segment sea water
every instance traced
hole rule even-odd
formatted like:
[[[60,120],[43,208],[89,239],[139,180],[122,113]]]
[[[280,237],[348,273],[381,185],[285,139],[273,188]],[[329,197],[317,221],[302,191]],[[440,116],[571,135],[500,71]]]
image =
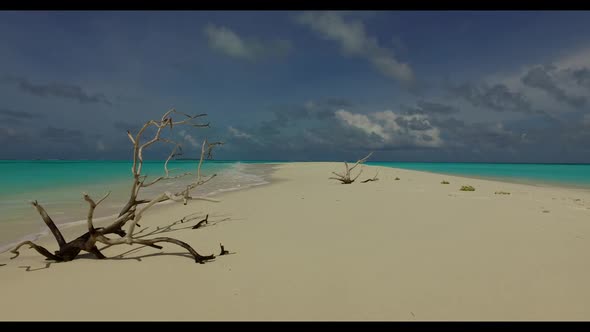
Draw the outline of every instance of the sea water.
[[[373,165],[429,172],[443,174],[480,178],[527,184],[560,186],[571,187],[576,187],[584,189],[590,189],[590,164],[529,164],[521,163],[517,164],[511,163],[440,163],[418,162],[367,162],[367,165]]]

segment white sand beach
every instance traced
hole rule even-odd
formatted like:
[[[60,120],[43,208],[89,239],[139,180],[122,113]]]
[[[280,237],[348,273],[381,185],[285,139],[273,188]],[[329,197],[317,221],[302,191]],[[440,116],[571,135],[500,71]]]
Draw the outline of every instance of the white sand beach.
[[[205,264],[197,264],[179,247],[164,244],[164,250],[137,246],[118,246],[102,250],[109,259],[99,260],[87,255],[68,263],[48,263],[36,251],[22,247],[20,256],[12,261],[9,251],[0,256],[0,306],[0,320],[240,320],[400,320],[404,321],[459,320],[590,320],[590,191],[576,189],[533,186],[371,166],[366,166],[358,181],[371,177],[380,169],[379,181],[346,185],[328,179],[332,171],[342,171],[343,163],[309,163],[278,164],[271,184],[218,195],[220,203],[200,201],[162,206],[145,215],[141,223],[144,234],[163,228],[188,215],[193,215],[198,219],[174,225],[164,234],[187,242],[202,254],[219,253],[220,242],[233,254],[219,257]],[[67,240],[81,234],[84,228],[74,227],[63,230]],[[199,229],[190,228],[208,213],[211,224]],[[38,242],[54,251],[57,246],[51,237],[44,237]],[[462,185],[472,185],[476,190],[472,192],[458,191]],[[497,191],[509,191],[511,195],[497,195]]]

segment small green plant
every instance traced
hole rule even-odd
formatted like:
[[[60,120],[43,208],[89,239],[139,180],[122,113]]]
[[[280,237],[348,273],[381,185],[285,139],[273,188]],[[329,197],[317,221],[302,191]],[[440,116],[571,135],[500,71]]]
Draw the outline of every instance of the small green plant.
[[[475,188],[472,186],[462,186],[460,190],[463,191],[475,191]]]
[[[395,178],[396,181],[401,179],[398,177]]]
[[[451,183],[445,180],[444,180],[440,183],[443,184],[449,184]]]
[[[500,195],[510,195],[510,192],[498,191],[499,192],[495,192],[495,194]]]

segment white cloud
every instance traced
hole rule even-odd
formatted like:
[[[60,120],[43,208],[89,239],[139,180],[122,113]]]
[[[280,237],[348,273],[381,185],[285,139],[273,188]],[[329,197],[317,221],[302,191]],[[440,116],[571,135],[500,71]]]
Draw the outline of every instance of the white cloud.
[[[504,72],[491,74],[482,80],[490,84],[504,84],[513,91],[524,94],[531,102],[533,108],[543,110],[550,113],[555,114],[576,110],[576,108],[557,99],[546,91],[525,85],[522,80],[531,70],[546,63],[530,63],[510,72]],[[571,70],[586,68],[590,68],[590,48],[583,48],[571,52],[563,56],[556,58],[549,63],[552,65],[547,67],[548,73],[557,86],[570,96],[584,96],[588,95],[587,89],[579,85],[572,79]]]
[[[200,148],[201,146],[201,145],[194,137],[189,134],[184,130],[180,130],[178,134],[186,141],[188,141],[192,146],[196,148]]]
[[[230,29],[226,27],[209,24],[204,28],[204,32],[208,39],[209,46],[213,49],[228,56],[241,59],[254,60],[267,55],[283,55],[291,49],[291,43],[286,40],[277,40],[266,42],[262,42],[255,39],[245,39],[241,37],[236,33]]]
[[[357,114],[344,110],[340,110],[335,113],[337,119],[347,126],[359,129],[369,135],[375,135],[379,137],[385,145],[394,145],[399,146],[408,144],[423,147],[438,147],[442,145],[443,141],[440,136],[440,129],[432,125],[429,120],[427,115],[422,114],[404,115],[397,114],[389,110],[381,112],[376,112],[368,114]]]
[[[389,140],[391,138],[389,134],[385,132],[385,128],[380,124],[373,122],[367,115],[361,114],[355,114],[344,110],[340,110],[335,112],[336,117],[349,126],[358,128],[368,134],[374,134],[380,137],[385,140]]]
[[[233,136],[239,138],[241,138],[252,139],[252,135],[249,134],[239,130],[231,126],[229,126],[228,129]]]
[[[248,140],[256,144],[260,145],[264,145],[261,141],[252,135],[236,128],[232,126],[228,126],[228,130],[232,136],[239,139],[243,139]]]
[[[344,53],[350,55],[364,58],[370,62],[381,74],[395,79],[403,83],[411,83],[414,79],[414,75],[410,66],[397,60],[394,56],[392,51],[380,46],[376,38],[368,35],[362,22],[357,20],[353,20],[345,21],[342,16],[337,13],[331,12],[307,12],[297,16],[297,22],[308,27],[320,35],[325,39],[335,41],[339,43]]]

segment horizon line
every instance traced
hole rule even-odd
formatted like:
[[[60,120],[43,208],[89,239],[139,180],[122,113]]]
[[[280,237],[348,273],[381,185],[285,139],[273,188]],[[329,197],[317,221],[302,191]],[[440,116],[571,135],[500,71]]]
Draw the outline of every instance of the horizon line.
[[[483,162],[481,161],[406,161],[384,160],[374,160],[365,162],[365,164],[378,163],[428,163],[451,164],[533,164],[556,165],[590,165],[590,162],[518,162],[496,161]],[[355,162],[355,160],[299,160],[277,159],[217,159],[213,160],[204,160],[204,162],[345,162]],[[131,160],[123,159],[61,159],[53,158],[43,159],[38,158],[34,159],[0,159],[0,162],[10,161],[33,162],[37,161],[44,162],[49,161],[72,162],[79,162],[83,161],[94,162],[132,162]],[[198,161],[198,158],[187,158],[183,159],[170,160],[171,162],[186,161]],[[145,160],[145,162],[164,162],[165,160],[153,159],[155,160]]]

